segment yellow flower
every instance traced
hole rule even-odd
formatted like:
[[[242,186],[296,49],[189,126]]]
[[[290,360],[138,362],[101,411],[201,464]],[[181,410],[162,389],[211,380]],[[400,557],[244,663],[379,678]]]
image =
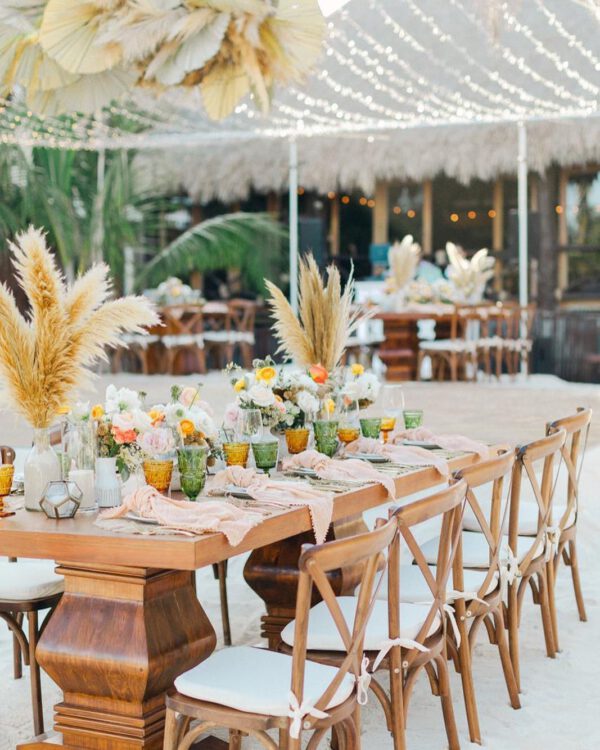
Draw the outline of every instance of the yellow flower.
[[[97,420],[101,419],[104,415],[104,409],[102,405],[98,404],[93,407],[91,411],[91,415],[92,419]]]
[[[70,413],[71,409],[69,405],[62,404],[57,410],[57,414],[61,415],[65,415]]]
[[[331,414],[335,411],[335,403],[333,399],[330,398],[326,400],[325,405],[328,413]]]
[[[186,419],[182,419],[179,425],[181,432],[184,436],[188,436],[193,434],[195,430],[194,423],[190,420]]]
[[[241,379],[237,380],[234,385],[233,387],[236,392],[239,392],[245,389],[245,381],[242,377]]]
[[[153,426],[158,424],[163,421],[165,417],[164,413],[157,409],[153,409],[148,412],[148,415],[151,421]]]
[[[268,366],[257,369],[255,372],[256,381],[268,383],[276,378],[276,372],[275,368]]]
[[[351,367],[351,373],[356,376],[361,376],[364,372],[364,367],[363,365],[358,363],[354,363]]]

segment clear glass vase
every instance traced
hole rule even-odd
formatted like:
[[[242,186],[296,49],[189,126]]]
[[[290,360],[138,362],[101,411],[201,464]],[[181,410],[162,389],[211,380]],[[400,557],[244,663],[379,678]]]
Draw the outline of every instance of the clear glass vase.
[[[39,428],[34,430],[33,446],[25,461],[24,468],[24,502],[26,510],[41,511],[39,504],[48,482],[61,480],[61,468],[59,458],[50,444],[50,433],[49,428]]]

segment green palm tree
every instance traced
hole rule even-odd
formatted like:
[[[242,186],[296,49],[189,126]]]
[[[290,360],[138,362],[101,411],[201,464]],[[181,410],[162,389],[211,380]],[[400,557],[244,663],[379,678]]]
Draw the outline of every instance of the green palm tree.
[[[145,255],[149,261],[136,270],[136,286],[141,287],[159,283],[167,276],[232,268],[239,269],[247,289],[262,292],[264,277],[273,278],[278,273],[285,233],[281,225],[265,214],[235,213],[202,221],[163,247],[160,239],[165,236],[165,215],[174,208],[174,198],[140,190],[132,166],[134,153],[122,151],[98,152],[36,148],[28,152],[15,147],[0,147],[0,241],[3,247],[15,233],[31,224],[45,228],[66,275],[70,278],[89,267],[94,260],[102,259],[109,264],[117,287],[121,286],[124,273],[125,249],[129,247]],[[105,162],[99,171],[99,159]]]

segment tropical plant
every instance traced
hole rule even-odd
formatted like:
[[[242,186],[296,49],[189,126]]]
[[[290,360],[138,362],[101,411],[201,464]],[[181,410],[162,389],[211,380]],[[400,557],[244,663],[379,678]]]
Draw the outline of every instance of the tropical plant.
[[[156,254],[152,260],[139,271],[138,284],[157,283],[169,275],[186,275],[193,271],[202,272],[227,268],[239,268],[247,286],[260,291],[265,277],[273,277],[281,256],[281,246],[285,233],[281,225],[265,213],[251,213],[237,212],[208,219],[193,226]]]

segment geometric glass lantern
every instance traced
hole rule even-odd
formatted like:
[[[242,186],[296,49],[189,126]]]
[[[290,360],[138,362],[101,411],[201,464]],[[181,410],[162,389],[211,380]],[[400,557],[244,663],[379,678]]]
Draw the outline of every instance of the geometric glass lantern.
[[[83,496],[82,492],[76,483],[72,481],[61,481],[51,481],[47,484],[39,504],[41,508],[49,518],[58,520],[66,518],[72,518],[78,510]]]

